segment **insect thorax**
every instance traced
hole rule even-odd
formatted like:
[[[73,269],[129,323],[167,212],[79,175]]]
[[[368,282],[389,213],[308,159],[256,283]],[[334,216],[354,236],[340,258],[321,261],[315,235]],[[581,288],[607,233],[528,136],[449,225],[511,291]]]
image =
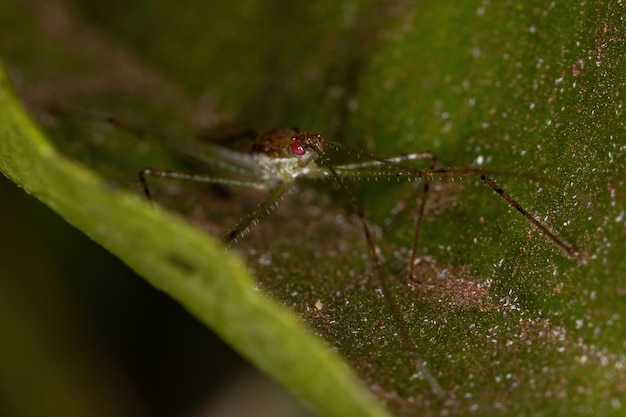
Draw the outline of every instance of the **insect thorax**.
[[[262,154],[255,154],[253,157],[257,163],[258,175],[262,181],[270,183],[282,183],[293,182],[298,176],[305,176],[309,173],[319,171],[319,168],[312,159],[307,164],[303,165],[301,159],[292,157],[286,158],[275,158]]]

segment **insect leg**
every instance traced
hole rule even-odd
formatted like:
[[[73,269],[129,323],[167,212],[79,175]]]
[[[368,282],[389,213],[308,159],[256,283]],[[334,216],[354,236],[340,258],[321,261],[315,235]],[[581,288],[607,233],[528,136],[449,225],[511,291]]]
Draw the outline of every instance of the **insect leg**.
[[[265,189],[262,183],[250,181],[242,181],[224,178],[217,178],[204,175],[200,175],[184,173],[172,171],[167,171],[154,170],[149,168],[145,168],[138,173],[139,180],[143,190],[144,194],[148,200],[152,201],[152,196],[147,181],[147,177],[164,178],[170,178],[174,179],[208,183],[225,185],[230,186],[239,186],[249,188]]]
[[[400,338],[405,349],[415,360],[418,372],[422,374],[430,386],[434,394],[441,398],[445,397],[445,392],[437,380],[427,367],[426,363],[420,356],[416,345],[411,337],[396,303],[395,298],[384,276],[377,250],[374,243],[369,227],[365,218],[364,210],[332,165],[322,161],[323,166],[327,168],[331,175],[346,194],[350,200],[361,222],[374,265],[376,276],[383,294],[384,299],[396,324]]]
[[[423,177],[424,182],[422,192],[422,196],[419,203],[415,224],[413,239],[409,261],[407,278],[407,282],[411,284],[415,282],[414,271],[415,273],[415,266],[418,250],[421,226],[425,212],[426,203],[428,198],[430,183],[427,177]],[[436,162],[436,157],[431,152],[419,154],[425,159],[430,159],[430,170],[434,169]]]
[[[532,215],[525,209],[511,196],[505,192],[502,188],[497,185],[493,179],[485,175],[480,175],[481,180],[491,188],[511,206],[515,209],[541,232],[551,240],[559,247],[566,252],[566,253],[570,258],[575,259],[580,256],[580,252],[557,236],[545,225]]]
[[[275,207],[277,202],[292,186],[295,182],[286,182],[281,184],[276,188],[272,190],[268,196],[258,207],[243,218],[222,240],[225,245],[229,246],[236,241],[252,225],[259,221],[262,217],[270,212]]]

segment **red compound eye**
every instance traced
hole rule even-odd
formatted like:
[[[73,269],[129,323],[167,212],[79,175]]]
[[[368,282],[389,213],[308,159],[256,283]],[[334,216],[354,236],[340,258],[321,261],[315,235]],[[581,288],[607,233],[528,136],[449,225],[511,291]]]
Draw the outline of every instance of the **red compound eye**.
[[[305,154],[306,153],[306,149],[305,148],[300,141],[296,140],[292,140],[292,142],[290,145],[290,149],[293,154],[297,156],[301,156]]]

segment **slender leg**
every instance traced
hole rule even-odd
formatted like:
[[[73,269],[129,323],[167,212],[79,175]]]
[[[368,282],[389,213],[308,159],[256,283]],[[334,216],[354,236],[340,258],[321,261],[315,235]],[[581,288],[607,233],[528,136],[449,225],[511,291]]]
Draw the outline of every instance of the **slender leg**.
[[[415,262],[417,257],[420,232],[425,210],[426,204],[428,197],[430,185],[428,178],[424,177],[424,182],[421,199],[418,208],[411,251],[411,255],[409,259],[407,282],[411,284],[415,282],[414,276],[415,268]],[[431,153],[424,153],[423,156],[431,161],[429,169],[434,169],[436,162],[436,157]]]
[[[218,178],[209,176],[184,173],[172,171],[163,171],[146,168],[139,172],[139,179],[145,196],[152,202],[152,196],[147,181],[147,177],[164,178],[168,178],[215,184],[230,186],[238,186],[246,188],[254,188],[264,190],[265,186],[264,183],[252,181],[242,181],[223,178]]]
[[[222,240],[225,245],[229,247],[232,244],[236,242],[238,238],[242,236],[251,225],[255,224],[265,215],[275,208],[277,202],[292,186],[294,182],[285,182],[278,186],[278,187],[271,191],[267,198],[254,210],[242,219],[240,221]]]
[[[139,179],[143,189],[144,194],[148,200],[152,202],[152,195],[147,181],[147,177],[163,178],[168,178],[234,186],[238,186],[263,190],[265,189],[265,183],[240,181],[206,176],[169,171],[161,171],[149,169],[143,169],[139,174]],[[270,192],[268,196],[259,206],[240,221],[222,240],[225,245],[229,246],[239,238],[251,225],[255,223],[274,208],[277,202],[292,186],[293,182],[282,184]]]
[[[581,253],[573,247],[554,234],[549,228],[532,215],[525,209],[511,196],[505,192],[502,188],[497,185],[493,179],[485,175],[480,175],[481,180],[491,188],[511,206],[515,209],[531,223],[542,233],[555,243],[559,247],[566,252],[566,253],[570,258],[575,259],[579,257]]]
[[[422,374],[430,386],[434,394],[441,398],[445,397],[445,392],[437,380],[427,367],[426,362],[419,356],[417,346],[411,337],[396,303],[395,297],[384,276],[379,257],[368,225],[362,207],[336,171],[333,166],[322,161],[323,166],[325,166],[336,181],[349,198],[361,222],[374,265],[376,276],[383,293],[384,299],[389,309],[394,320],[403,345],[406,350],[415,360],[418,372]]]
[[[342,165],[337,168],[343,177],[360,177],[371,178],[392,177],[410,179],[416,179],[421,178],[432,182],[437,178],[447,178],[477,176],[523,216],[543,234],[559,247],[572,259],[577,259],[585,255],[552,232],[549,228],[523,208],[519,203],[495,183],[491,176],[501,176],[515,178],[523,178],[535,181],[539,181],[559,187],[572,189],[582,201],[589,203],[588,198],[581,191],[571,187],[567,184],[557,180],[530,173],[514,173],[510,172],[475,168],[443,168],[415,169],[398,163],[394,158],[384,159],[363,151],[350,148],[340,144],[324,142],[337,149],[346,149],[352,151],[358,156],[371,159],[373,162],[368,162],[369,166],[386,165],[392,169],[367,174],[366,170],[359,171],[359,164],[347,165]],[[414,238],[415,242],[420,235],[416,234]],[[415,223],[419,227],[421,220]],[[414,259],[416,251],[411,255]],[[409,277],[413,274],[409,271]]]
[[[146,177],[166,178],[227,185],[232,186],[239,186],[251,188],[264,189],[263,183],[239,181],[211,177],[170,171],[160,171],[149,169],[145,169],[139,172],[139,179],[146,197],[150,201],[152,201],[152,196]],[[292,186],[294,182],[289,182],[282,184],[270,192],[267,198],[254,210],[243,218],[222,240],[225,245],[229,246],[234,242],[253,224],[259,221],[264,215],[268,213],[275,207],[276,203]]]

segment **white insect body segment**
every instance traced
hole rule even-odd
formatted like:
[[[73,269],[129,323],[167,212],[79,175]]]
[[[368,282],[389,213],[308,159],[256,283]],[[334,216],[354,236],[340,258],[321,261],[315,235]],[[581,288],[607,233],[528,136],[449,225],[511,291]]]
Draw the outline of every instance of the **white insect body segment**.
[[[314,173],[321,172],[319,167],[317,166],[312,157],[304,166],[302,163],[305,159],[285,158],[272,158],[262,154],[251,156],[255,161],[257,168],[255,174],[263,181],[275,186],[279,183],[290,182],[294,181],[297,177],[312,177]]]

